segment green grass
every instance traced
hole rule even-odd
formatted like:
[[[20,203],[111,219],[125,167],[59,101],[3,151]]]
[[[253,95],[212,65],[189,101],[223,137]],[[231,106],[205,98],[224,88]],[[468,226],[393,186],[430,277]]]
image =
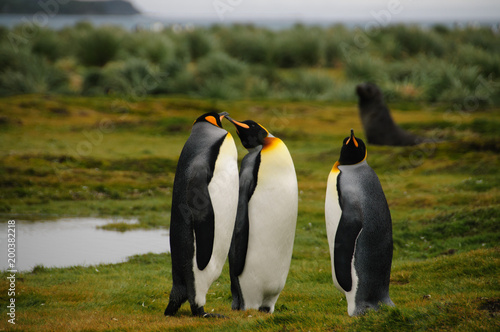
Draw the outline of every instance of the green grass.
[[[368,146],[368,162],[378,174],[387,197],[393,219],[394,253],[390,292],[396,306],[355,318],[348,317],[346,299],[333,286],[324,218],[324,198],[328,173],[338,157],[342,140],[352,127],[359,137],[364,137],[356,106],[353,102],[247,100],[221,101],[179,97],[138,98],[25,95],[3,98],[0,120],[0,214],[4,220],[15,219],[43,220],[65,216],[118,216],[139,219],[139,224],[114,223],[105,227],[110,230],[125,231],[136,228],[168,227],[172,188],[177,159],[195,118],[211,110],[227,111],[237,120],[253,119],[264,125],[272,133],[285,141],[293,157],[299,182],[299,214],[292,262],[286,286],[277,301],[275,314],[269,315],[254,311],[232,312],[228,265],[208,292],[206,310],[224,314],[228,319],[206,320],[192,317],[186,303],[176,317],[163,318],[171,285],[170,255],[152,254],[133,257],[125,263],[87,267],[49,268],[39,266],[31,271],[17,274],[16,327],[0,319],[0,330],[124,330],[225,331],[229,330],[394,331],[495,331],[498,327],[500,254],[499,203],[499,133],[500,113],[497,109],[469,112],[443,110],[442,106],[413,103],[390,104],[395,120],[409,130],[441,141],[413,147],[388,147]],[[0,298],[4,304],[8,300],[6,274],[1,275]],[[247,153],[237,141],[239,160]],[[6,306],[1,306],[0,314],[6,318]],[[236,137],[233,127],[223,124]],[[312,78],[311,90],[317,85]]]

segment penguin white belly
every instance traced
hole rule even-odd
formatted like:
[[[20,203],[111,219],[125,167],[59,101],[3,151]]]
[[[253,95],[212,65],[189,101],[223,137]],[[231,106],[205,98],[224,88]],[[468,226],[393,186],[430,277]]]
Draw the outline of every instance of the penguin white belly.
[[[355,256],[357,241],[363,230],[357,235],[354,246],[353,256],[350,263],[351,287],[349,292],[342,288],[337,278],[335,270],[335,241],[341,217],[342,217],[342,210],[340,205],[337,182],[340,173],[336,163],[329,175],[327,185],[327,189],[325,201],[325,217],[328,241],[329,243],[332,271],[332,277],[335,287],[343,293],[345,294],[348,307],[348,313],[351,317],[356,309],[355,297],[358,290],[359,277],[355,267]],[[365,165],[366,161],[356,165],[342,166],[344,172],[348,172],[358,167]]]
[[[214,223],[215,221],[213,252],[209,262],[204,270],[199,270],[196,261],[196,247],[193,259],[193,269],[195,282],[196,302],[199,306],[203,306],[206,301],[206,294],[211,284],[219,277],[228,254],[235,222],[237,210],[239,180],[237,162],[237,151],[232,136],[228,133],[220,148],[219,154],[215,164],[213,176],[208,186],[211,202],[214,212]]]
[[[330,251],[332,274],[333,281],[336,288],[343,292],[344,292],[336,277],[335,270],[334,257],[335,239],[342,212],[339,201],[337,186],[337,178],[340,172],[335,166],[330,173],[328,178],[325,202],[325,215],[327,235]]]
[[[245,304],[245,309],[257,309],[262,306],[268,306],[272,313],[279,294],[284,287],[290,266],[294,240],[297,216],[298,196],[297,181],[292,159],[286,147],[282,143],[269,152],[263,151],[261,155],[261,159],[256,188],[250,200],[248,209],[249,217],[249,232],[248,247],[244,270],[239,277],[240,284]]]
[[[348,306],[348,312],[349,316],[353,316],[356,309],[356,304],[355,300],[356,294],[358,290],[358,284],[359,278],[357,273],[355,269],[355,257],[353,257],[351,264],[351,268],[352,286],[351,290],[349,292],[345,292],[346,299]],[[358,234],[358,238],[356,238],[356,242],[362,232],[362,229],[361,232]],[[356,243],[354,247],[354,252],[356,252]]]

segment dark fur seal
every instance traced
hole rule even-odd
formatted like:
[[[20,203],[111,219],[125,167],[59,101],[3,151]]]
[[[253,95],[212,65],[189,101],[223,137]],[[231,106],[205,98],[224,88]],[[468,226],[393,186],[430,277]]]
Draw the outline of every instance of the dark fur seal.
[[[360,115],[366,138],[368,143],[376,145],[403,146],[408,146],[415,145],[429,141],[428,139],[414,135],[402,129],[395,123],[385,102],[381,90],[374,83],[363,83],[356,86],[356,92],[359,98],[359,107]]]

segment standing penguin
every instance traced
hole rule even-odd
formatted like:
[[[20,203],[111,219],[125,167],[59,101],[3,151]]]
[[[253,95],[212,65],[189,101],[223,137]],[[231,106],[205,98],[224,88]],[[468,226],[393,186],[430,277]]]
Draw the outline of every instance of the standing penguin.
[[[206,294],[211,284],[219,277],[228,254],[236,216],[238,197],[238,180],[237,151],[232,135],[222,128],[221,120],[227,113],[208,113],[201,116],[194,122],[191,134],[184,146],[179,159],[174,182],[171,213],[170,236],[173,284],[168,305],[165,311],[166,316],[174,315],[187,299],[190,303],[192,314],[196,316],[210,317],[219,315],[205,313]]]
[[[290,266],[297,218],[298,198],[298,189],[294,165],[288,149],[282,141],[271,134],[262,126],[251,120],[241,122],[225,117],[234,124],[243,145],[250,152],[243,158],[240,169],[240,179],[238,209],[229,258],[232,298],[233,296],[232,309],[236,310],[257,309],[264,312],[272,313],[280,293],[284,287]]]
[[[350,316],[363,314],[367,309],[376,309],[382,304],[394,306],[389,296],[389,288],[390,274],[393,251],[392,226],[390,211],[378,177],[366,161],[366,147],[362,140],[354,136],[353,129],[351,135],[344,139],[339,159],[334,165],[329,175],[326,194],[325,209],[326,226],[331,258],[333,282],[337,289],[345,294],[348,305],[348,312]]]

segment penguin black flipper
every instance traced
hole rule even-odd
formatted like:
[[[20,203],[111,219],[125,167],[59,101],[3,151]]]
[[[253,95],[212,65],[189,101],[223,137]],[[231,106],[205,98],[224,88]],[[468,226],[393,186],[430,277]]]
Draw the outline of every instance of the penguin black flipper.
[[[245,264],[247,254],[249,235],[249,225],[248,204],[256,187],[258,171],[260,163],[260,147],[245,156],[242,161],[240,173],[240,183],[238,204],[236,220],[229,255],[229,262],[231,282],[231,290],[233,297],[232,310],[238,310],[244,309],[244,302],[238,278],[243,271]]]
[[[195,175],[188,180],[187,187],[187,201],[192,217],[192,226],[195,234],[196,252],[196,261],[199,270],[204,270],[211,258],[213,249],[215,229],[214,212],[208,189],[208,184],[212,176],[211,171],[207,168],[200,168],[194,173]]]
[[[357,238],[362,230],[362,213],[361,208],[355,193],[348,190],[348,183],[343,182],[342,171],[338,177],[337,185],[342,186],[343,190],[339,192],[339,201],[342,212],[335,238],[335,247],[334,256],[335,274],[339,284],[343,288],[345,292],[351,291],[352,285],[351,265],[354,257],[354,252]]]
[[[231,258],[230,259],[232,263],[231,274],[237,276],[241,275],[244,268],[248,246],[249,226],[248,208],[247,204],[249,199],[246,193],[248,189],[240,187],[240,192],[238,208],[238,214],[236,219],[234,232],[230,250],[231,254]],[[252,186],[251,180],[243,181],[240,178],[240,184],[243,182],[247,186]]]
[[[260,163],[260,149],[246,155],[242,161],[240,173],[240,185],[238,207],[236,220],[231,247],[232,262],[234,275],[238,276],[242,273],[245,263],[248,244],[249,228],[248,203],[249,202],[257,184],[257,176]]]

